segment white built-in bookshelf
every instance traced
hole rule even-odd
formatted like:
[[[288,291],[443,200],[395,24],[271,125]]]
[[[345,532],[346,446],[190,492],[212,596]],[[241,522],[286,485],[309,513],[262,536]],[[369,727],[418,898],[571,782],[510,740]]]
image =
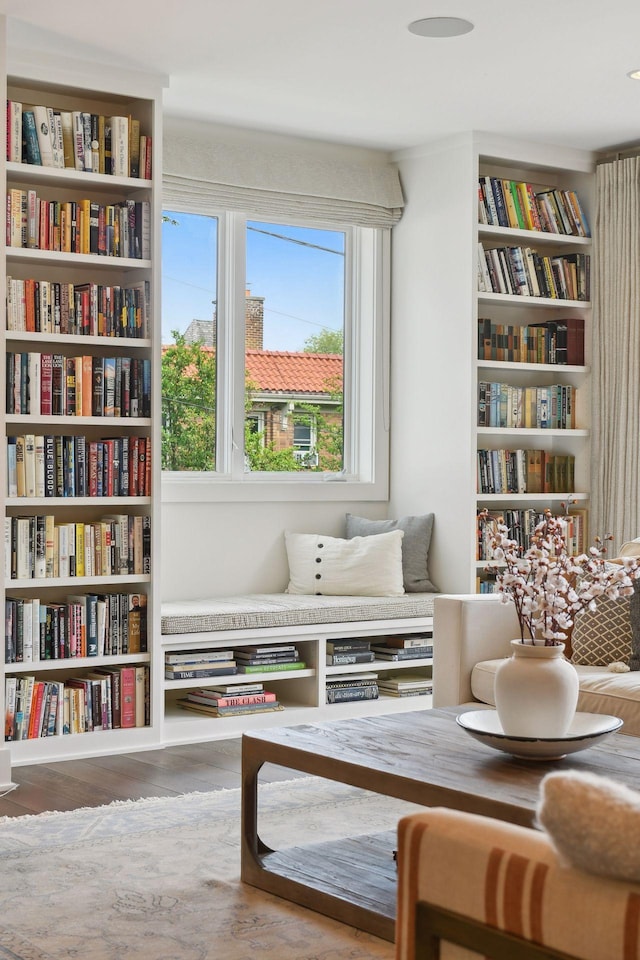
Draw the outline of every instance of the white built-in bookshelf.
[[[473,421],[477,456],[476,513],[485,509],[494,517],[502,516],[514,535],[535,523],[533,518],[547,507],[555,513],[565,513],[564,505],[571,501],[570,537],[575,534],[575,547],[582,550],[588,543],[588,511],[590,484],[590,392],[591,321],[590,282],[592,170],[517,161],[507,155],[486,157],[478,155],[478,220],[476,240],[478,277],[474,329],[477,333]],[[476,590],[492,589],[484,569],[490,557],[483,539],[484,523],[477,525]],[[501,214],[499,204],[501,196],[506,201]]]
[[[7,313],[0,336],[6,361],[1,374],[5,408],[0,478],[5,525],[3,572],[5,632],[1,690],[3,714],[15,717],[5,730],[13,763],[141,749],[160,742],[162,722],[161,669],[153,656],[153,636],[159,634],[158,563],[159,539],[160,286],[159,243],[161,209],[161,80],[86,64],[10,55],[6,87],[7,109],[8,155],[3,164],[7,198],[7,229],[1,248],[5,266]],[[58,167],[37,161],[15,142],[26,115],[33,112],[64,133]],[[109,130],[114,170],[109,173]]]

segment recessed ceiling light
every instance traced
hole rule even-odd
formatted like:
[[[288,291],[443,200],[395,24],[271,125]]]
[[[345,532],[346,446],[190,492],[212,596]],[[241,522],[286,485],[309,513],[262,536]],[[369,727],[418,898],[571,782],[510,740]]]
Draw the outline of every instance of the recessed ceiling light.
[[[636,80],[640,80],[640,69],[636,69],[636,70],[631,71],[627,74],[629,78]]]
[[[474,26],[472,23],[465,19],[453,17],[432,17],[414,21],[408,26],[408,30],[416,35],[433,38],[453,37],[463,35],[473,30]]]

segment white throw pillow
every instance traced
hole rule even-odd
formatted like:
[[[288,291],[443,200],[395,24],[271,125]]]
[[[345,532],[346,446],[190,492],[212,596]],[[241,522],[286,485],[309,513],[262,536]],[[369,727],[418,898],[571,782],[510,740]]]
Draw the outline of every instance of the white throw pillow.
[[[295,594],[341,596],[399,596],[404,594],[402,559],[402,545],[403,531],[397,530],[391,532],[370,536],[358,536],[351,539],[341,539],[315,534],[284,533],[288,558],[290,581],[286,593]]]

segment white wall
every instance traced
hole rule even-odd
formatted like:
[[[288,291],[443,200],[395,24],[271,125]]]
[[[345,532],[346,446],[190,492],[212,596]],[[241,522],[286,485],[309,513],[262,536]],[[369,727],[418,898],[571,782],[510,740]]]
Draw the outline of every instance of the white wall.
[[[473,578],[472,558],[475,481],[475,452],[472,448],[472,402],[474,349],[473,302],[476,280],[471,237],[477,211],[476,174],[472,138],[463,136],[397,155],[406,206],[402,220],[394,229],[392,242],[391,373],[391,491],[390,514],[435,512],[435,520],[429,567],[432,580],[443,592],[468,592]]]
[[[251,502],[247,503],[206,503],[188,504],[164,503],[162,509],[161,600],[187,599],[245,593],[282,592],[289,581],[283,531],[318,533],[339,537],[345,536],[345,512],[374,519],[387,517],[386,503]]]

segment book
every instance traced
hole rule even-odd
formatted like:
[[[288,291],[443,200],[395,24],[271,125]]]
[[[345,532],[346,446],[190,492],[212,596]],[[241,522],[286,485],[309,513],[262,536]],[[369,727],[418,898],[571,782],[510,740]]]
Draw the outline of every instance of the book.
[[[326,652],[332,654],[368,651],[370,648],[371,640],[348,640],[326,641]]]
[[[217,717],[232,716],[239,716],[270,712],[281,711],[285,708],[277,701],[265,704],[252,704],[222,707],[216,708],[191,702],[185,699],[178,700],[178,705],[183,708],[195,712]]]
[[[361,700],[369,700],[378,699],[379,695],[378,685],[361,685],[339,689],[340,688],[333,689],[327,688],[326,693],[326,702],[330,704],[342,702],[353,702]]]
[[[125,177],[129,177],[129,119],[125,116],[113,116],[109,118],[110,136],[111,174],[115,176]]]
[[[392,660],[401,660],[427,658],[433,657],[433,645],[422,647],[416,647],[404,649],[391,649],[384,647],[374,647],[375,655],[377,659]]]
[[[241,671],[236,666],[235,661],[229,661],[218,664],[214,667],[210,667],[199,669],[170,670],[165,667],[165,679],[173,680],[196,679],[203,679],[209,677],[225,675],[232,675],[238,672],[249,672],[263,669],[259,668],[248,667]]]
[[[54,167],[53,143],[50,125],[54,113],[51,110],[51,119],[47,107],[42,105],[33,105],[33,111],[37,137],[41,161],[41,165],[49,167]]]
[[[414,634],[410,635],[388,636],[384,637],[384,646],[388,647],[404,649],[415,647],[420,647],[429,646],[432,641],[432,634]]]
[[[225,695],[252,693],[262,692],[264,688],[262,683],[258,682],[220,683],[219,682],[208,686],[206,689],[214,694],[218,693]]]
[[[233,650],[199,650],[187,650],[165,653],[165,664],[180,664],[185,663],[194,664],[204,662],[210,663],[219,660],[229,660],[233,658]]]
[[[34,111],[30,109],[23,112],[23,133],[25,145],[25,159],[27,163],[37,165],[42,165],[42,161],[41,156]]]
[[[185,699],[189,702],[198,703],[217,708],[232,706],[239,706],[269,703],[275,703],[277,699],[275,693],[271,692],[266,692],[251,694],[240,694],[236,696],[212,696],[210,691],[195,691],[189,694]]]
[[[375,661],[375,654],[370,650],[365,651],[346,653],[326,654],[326,665],[345,665],[361,663],[369,663]]]
[[[250,665],[238,664],[237,669],[238,673],[248,674],[252,673],[290,671],[306,669],[306,663],[301,661],[296,662],[292,662],[269,664]]]

